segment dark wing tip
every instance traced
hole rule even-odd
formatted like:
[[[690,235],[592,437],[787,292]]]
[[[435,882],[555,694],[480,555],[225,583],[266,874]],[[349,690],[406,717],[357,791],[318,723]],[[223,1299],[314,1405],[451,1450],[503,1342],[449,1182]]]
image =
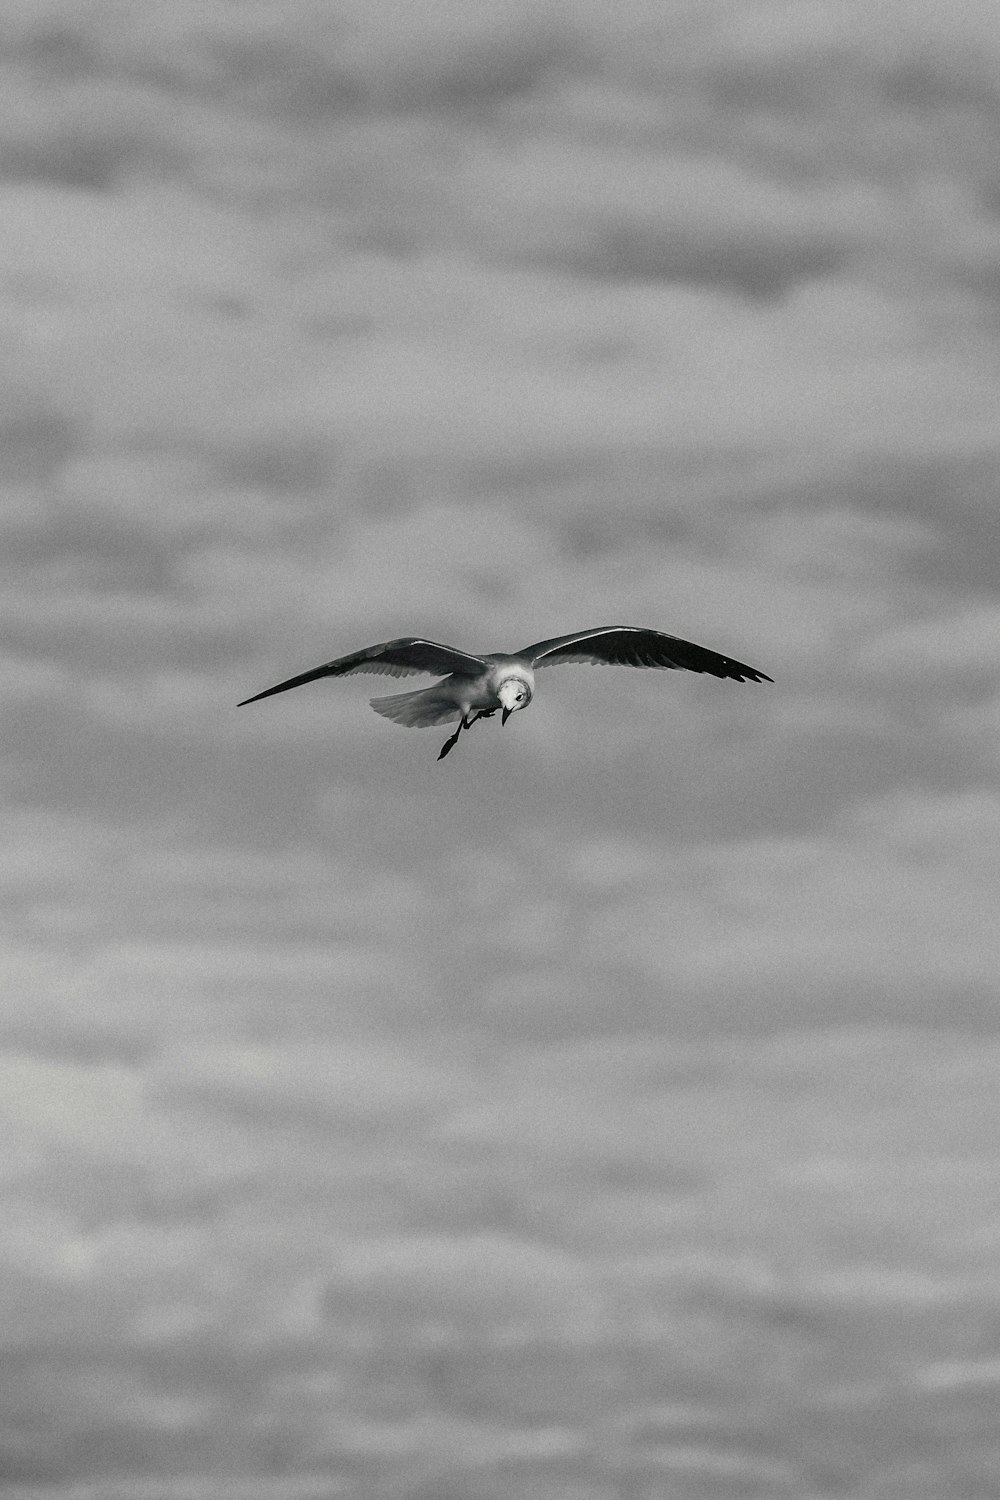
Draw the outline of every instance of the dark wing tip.
[[[242,707],[273,695],[287,689],[288,684],[282,684],[268,689],[239,702],[237,706]]]
[[[767,674],[744,663],[708,651],[704,648],[699,648],[699,655],[689,660],[684,660],[677,662],[683,669],[697,673],[703,673],[720,678],[738,682],[773,683],[773,679]]]
[[[765,682],[773,684],[774,679],[764,672],[745,665],[727,660],[726,665],[732,669],[731,676],[736,680],[741,682],[746,681],[757,683]]]
[[[335,664],[328,664],[283,681],[267,689],[240,702],[236,706],[244,706],[329,675],[329,665]]]

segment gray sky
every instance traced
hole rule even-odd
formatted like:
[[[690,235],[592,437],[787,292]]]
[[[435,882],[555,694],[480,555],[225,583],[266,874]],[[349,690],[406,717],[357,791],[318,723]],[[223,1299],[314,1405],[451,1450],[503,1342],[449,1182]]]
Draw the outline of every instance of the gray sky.
[[[28,1362],[0,1401],[0,1447],[13,1477],[235,1462],[288,1439],[291,1410],[313,1412],[297,1452],[331,1463],[329,1355],[358,1307],[505,1330],[539,1322],[572,1343],[609,1317],[606,1274],[645,1308],[693,1245],[730,1266],[774,1266],[789,1220],[777,1177],[839,1150],[863,1197],[891,1186],[863,1175],[911,1138],[890,1108],[900,1078],[939,1124],[963,1093],[950,1151],[994,1154],[1000,840],[996,475],[1000,444],[1000,16],[994,3],[589,3],[80,3],[0,3],[0,483],[4,819],[0,1118],[9,1138],[0,1261],[8,1273],[3,1335]],[[727,652],[772,674],[774,687],[572,667],[545,675],[530,713],[479,728],[440,766],[438,733],[401,732],[366,707],[378,679],[323,683],[237,713],[238,698],[367,642],[413,633],[487,650],[610,621],[647,624]],[[906,1220],[903,1261],[931,1276],[927,1228]],[[850,1117],[868,1068],[887,1113],[861,1126]],[[219,1410],[253,1365],[257,1384],[242,1417]],[[758,1185],[752,1234],[735,1178],[737,1167]],[[699,1189],[682,1213],[670,1172]],[[795,1113],[802,1077],[815,1108]]]

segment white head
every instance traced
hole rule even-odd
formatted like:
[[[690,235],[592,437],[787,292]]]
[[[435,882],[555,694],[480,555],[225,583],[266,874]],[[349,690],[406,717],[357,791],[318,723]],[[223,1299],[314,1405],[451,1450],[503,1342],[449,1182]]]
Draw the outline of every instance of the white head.
[[[517,676],[511,676],[503,679],[499,684],[496,691],[502,708],[501,724],[505,724],[510,714],[527,706],[531,702],[532,690],[528,682]]]

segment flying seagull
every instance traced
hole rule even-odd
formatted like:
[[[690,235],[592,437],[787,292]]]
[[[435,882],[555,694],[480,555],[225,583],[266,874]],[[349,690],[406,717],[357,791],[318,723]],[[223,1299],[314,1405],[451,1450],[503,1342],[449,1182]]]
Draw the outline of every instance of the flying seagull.
[[[742,682],[773,681],[767,674],[703,647],[653,630],[627,626],[609,626],[587,630],[538,642],[512,654],[496,653],[472,654],[420,638],[406,637],[366,647],[282,682],[243,701],[239,707],[327,676],[337,677],[360,673],[402,676],[423,673],[443,678],[429,688],[370,699],[371,707],[381,715],[407,727],[427,727],[458,719],[458,726],[439,752],[439,760],[451,751],[463,730],[501,710],[502,725],[513,713],[528,706],[533,696],[535,670],[557,664],[580,663],[687,670]]]

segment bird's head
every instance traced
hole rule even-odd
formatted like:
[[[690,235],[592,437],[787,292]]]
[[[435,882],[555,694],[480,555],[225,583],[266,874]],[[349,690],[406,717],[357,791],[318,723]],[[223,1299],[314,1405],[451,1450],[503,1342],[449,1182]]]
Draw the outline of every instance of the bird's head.
[[[497,693],[502,709],[501,722],[505,724],[509,716],[514,712],[527,706],[531,702],[532,692],[530,685],[520,677],[512,676],[502,680],[497,687]]]

